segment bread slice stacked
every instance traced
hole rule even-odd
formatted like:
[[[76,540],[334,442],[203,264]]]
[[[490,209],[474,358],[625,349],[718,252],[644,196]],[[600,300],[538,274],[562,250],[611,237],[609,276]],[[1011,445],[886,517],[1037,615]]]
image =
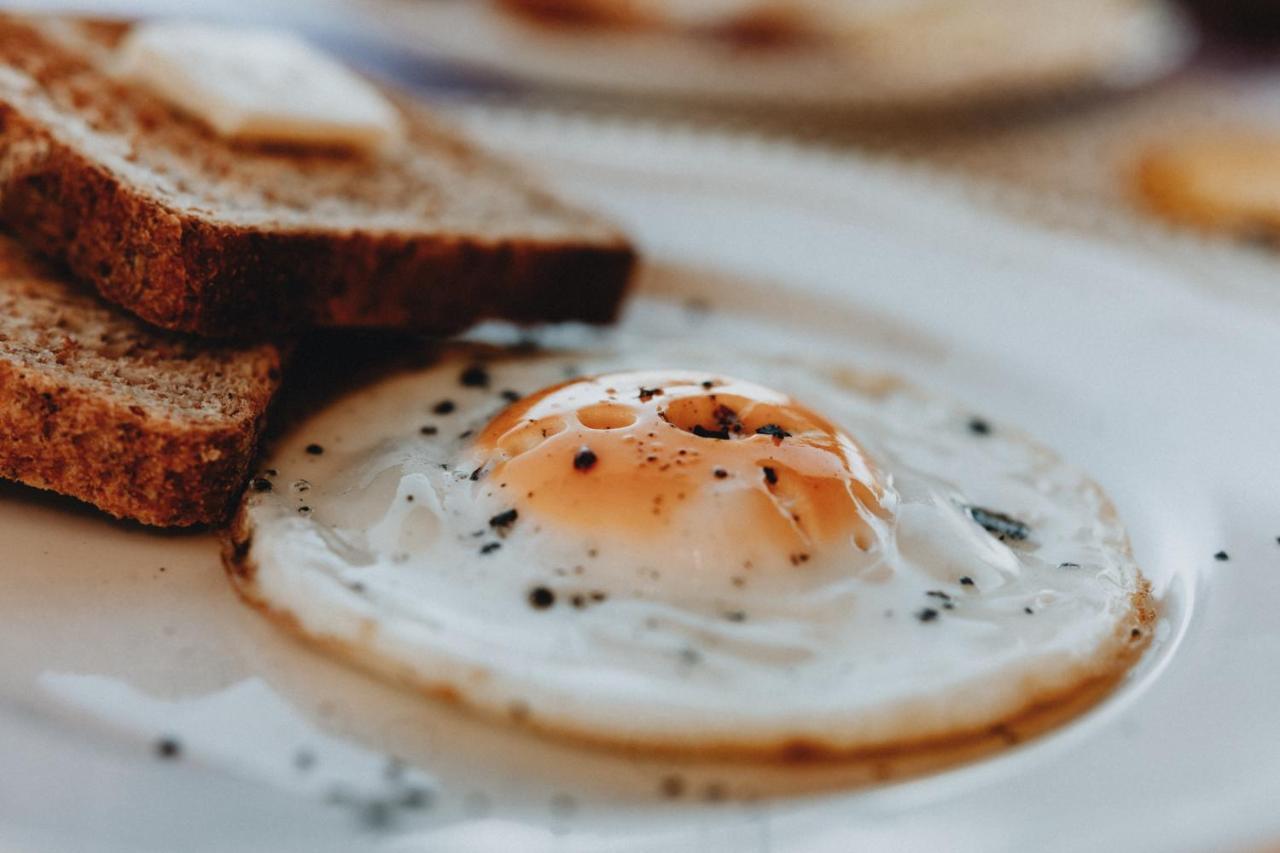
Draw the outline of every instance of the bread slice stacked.
[[[112,514],[156,525],[187,525],[220,521],[246,476],[269,403],[281,380],[281,352],[274,344],[236,345],[204,342],[154,329],[110,306],[35,260],[10,237],[0,237],[0,476],[78,497]]]
[[[121,83],[110,70],[115,49],[130,24],[66,18],[0,14],[0,219],[19,239],[0,238],[0,476],[78,497],[113,515],[161,526],[219,522],[244,484],[270,402],[281,380],[285,337],[316,327],[360,327],[452,333],[486,317],[525,322],[569,320],[608,322],[615,314],[635,260],[627,240],[609,225],[554,198],[510,166],[483,153],[403,97],[388,94],[406,120],[407,142],[386,156],[362,157],[344,151],[256,146],[232,142],[142,88]]]

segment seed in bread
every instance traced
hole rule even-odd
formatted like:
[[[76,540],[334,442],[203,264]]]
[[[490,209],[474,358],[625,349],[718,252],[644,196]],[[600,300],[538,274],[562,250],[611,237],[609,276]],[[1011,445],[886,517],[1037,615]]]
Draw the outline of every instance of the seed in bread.
[[[0,236],[0,477],[79,498],[112,515],[163,527],[220,522],[244,483],[268,405],[280,381],[281,353],[275,346],[213,346],[149,328],[54,273],[31,257],[10,237]]]

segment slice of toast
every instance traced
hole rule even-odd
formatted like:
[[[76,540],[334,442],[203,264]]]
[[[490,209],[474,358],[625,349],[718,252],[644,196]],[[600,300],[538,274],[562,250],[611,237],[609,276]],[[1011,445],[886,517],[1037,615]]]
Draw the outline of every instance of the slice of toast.
[[[114,516],[166,527],[220,522],[245,481],[269,403],[280,381],[281,353],[274,345],[224,347],[154,330],[69,282],[30,256],[12,239],[0,234],[0,477],[79,498]]]
[[[212,336],[238,335],[315,325],[408,328],[442,333],[460,330],[481,317],[519,321],[613,320],[634,263],[634,251],[613,226],[558,201],[510,166],[477,150],[404,97],[388,93],[405,117],[407,144],[379,156],[231,143],[147,91],[118,82],[111,74],[115,50],[130,24],[40,16],[0,15],[0,215],[31,247],[59,259],[108,298],[160,327]]]

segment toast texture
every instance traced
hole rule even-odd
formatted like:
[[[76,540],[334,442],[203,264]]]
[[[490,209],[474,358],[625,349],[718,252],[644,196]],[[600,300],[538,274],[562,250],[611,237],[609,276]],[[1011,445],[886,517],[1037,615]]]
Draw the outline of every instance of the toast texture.
[[[159,327],[209,336],[244,336],[304,327],[387,327],[449,334],[487,317],[529,322],[572,320],[607,322],[614,318],[635,262],[634,250],[610,224],[558,201],[506,163],[481,152],[406,98],[387,92],[404,113],[407,143],[382,156],[232,143],[141,88],[121,84],[110,73],[116,48],[129,23],[4,14],[0,18],[0,216],[31,247],[64,263],[75,276],[92,283],[103,296]]]
[[[269,404],[281,379],[281,352],[275,345],[221,346],[155,330],[114,308],[33,258],[8,236],[0,235],[0,477],[78,498],[114,516],[157,526],[185,526],[221,522],[244,485]]]

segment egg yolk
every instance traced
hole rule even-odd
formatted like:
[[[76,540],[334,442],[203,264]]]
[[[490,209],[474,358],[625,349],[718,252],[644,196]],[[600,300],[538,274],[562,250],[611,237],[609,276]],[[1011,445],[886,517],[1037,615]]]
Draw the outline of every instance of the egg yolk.
[[[818,414],[784,395],[758,385],[717,376],[678,371],[635,371],[577,379],[542,390],[499,413],[476,439],[489,482],[499,481],[503,491],[544,524],[623,542],[661,543],[671,536],[695,536],[714,529],[747,540],[769,555],[800,565],[825,546],[844,544],[867,552],[876,544],[876,519],[887,519],[886,491],[866,454],[854,440]]]

